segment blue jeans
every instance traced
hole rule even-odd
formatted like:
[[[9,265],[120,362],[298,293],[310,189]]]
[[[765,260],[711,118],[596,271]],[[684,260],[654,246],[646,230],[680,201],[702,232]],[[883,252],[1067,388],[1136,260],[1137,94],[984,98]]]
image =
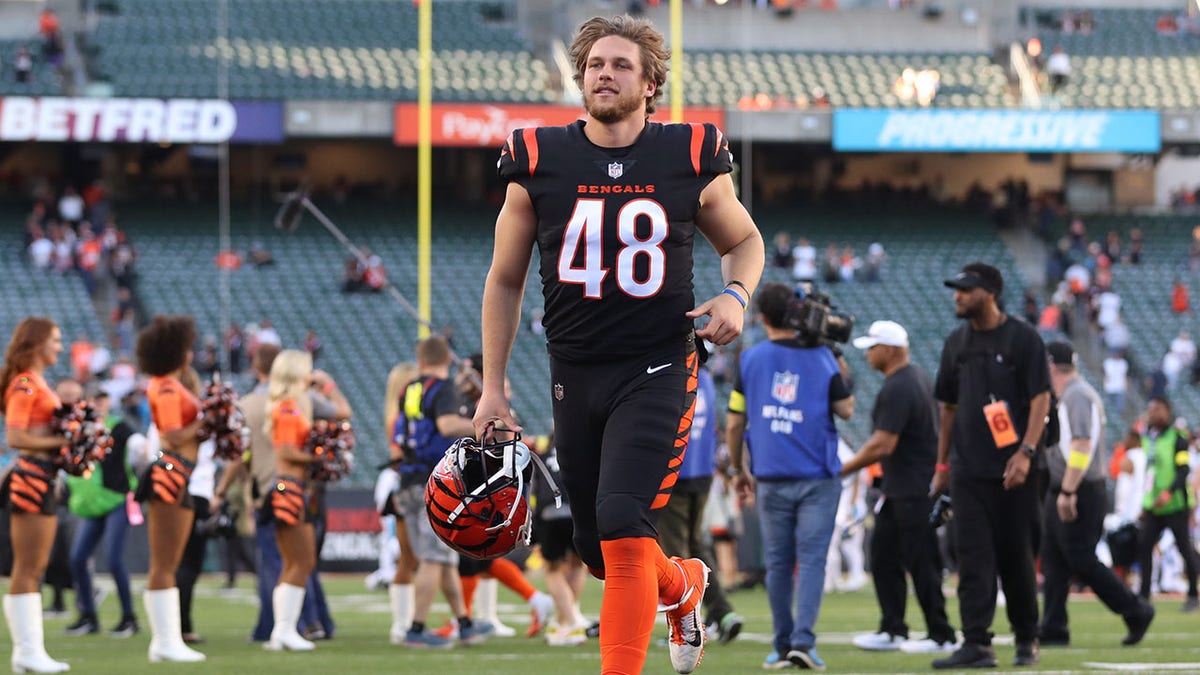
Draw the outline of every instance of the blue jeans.
[[[77,610],[83,615],[94,615],[96,611],[94,600],[93,580],[89,567],[90,558],[103,537],[105,541],[105,551],[107,567],[114,579],[122,609],[122,618],[134,617],[128,572],[123,557],[129,524],[127,513],[123,505],[114,509],[106,516],[95,518],[80,518],[70,552],[70,567],[75,581]]]
[[[275,536],[275,528],[273,520],[265,524],[261,519],[256,519],[256,541],[258,554],[257,567],[257,587],[260,603],[258,620],[252,634],[252,640],[262,642],[269,640],[274,624],[272,597],[274,588],[277,584],[282,568],[282,562]]]
[[[773,623],[775,649],[782,655],[795,648],[806,650],[815,646],[816,637],[813,629],[819,613],[824,584],[826,556],[833,531],[842,486],[837,477],[788,481],[766,481],[757,483],[757,495],[763,540],[766,571],[766,585]]]

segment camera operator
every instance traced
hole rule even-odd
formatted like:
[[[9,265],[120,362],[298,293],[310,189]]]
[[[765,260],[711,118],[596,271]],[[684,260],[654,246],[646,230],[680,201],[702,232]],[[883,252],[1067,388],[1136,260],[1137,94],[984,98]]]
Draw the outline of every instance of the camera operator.
[[[1011,319],[999,306],[1004,284],[999,269],[978,261],[964,266],[959,274],[943,283],[952,289],[957,317],[967,321],[945,339],[934,394],[942,406],[937,461],[933,481],[934,492],[942,492],[949,486],[954,503],[955,548],[960,572],[958,593],[964,642],[956,652],[932,663],[938,669],[996,667],[990,627],[995,615],[998,573],[1008,602],[1006,608],[1016,642],[1015,667],[1038,664],[1038,614],[1034,547],[1039,505],[1035,482],[1028,479],[1050,406],[1050,378],[1045,346],[1035,329],[1023,321]]]
[[[846,384],[837,357],[829,343],[848,339],[852,323],[849,317],[833,312],[826,297],[812,292],[800,299],[784,284],[768,283],[759,291],[756,304],[769,340],[743,351],[727,417],[727,437],[735,486],[745,499],[757,490],[767,573],[766,582],[774,629],[773,650],[763,665],[771,669],[784,667],[784,660],[803,668],[824,669],[824,663],[817,654],[815,628],[824,586],[825,558],[833,531],[841,489],[837,431],[832,417],[850,418],[855,401]],[[743,461],[743,433],[752,449],[751,478]]]

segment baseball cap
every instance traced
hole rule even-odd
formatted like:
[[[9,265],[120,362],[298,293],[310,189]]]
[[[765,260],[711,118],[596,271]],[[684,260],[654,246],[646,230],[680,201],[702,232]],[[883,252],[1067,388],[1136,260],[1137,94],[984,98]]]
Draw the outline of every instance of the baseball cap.
[[[909,347],[908,332],[899,324],[893,321],[881,320],[871,324],[866,335],[853,339],[854,347],[865,350],[877,345],[901,347]]]
[[[1003,288],[1003,280],[1001,272],[993,266],[980,262],[975,262],[965,265],[962,269],[954,278],[945,280],[944,285],[954,289],[969,290],[975,288],[982,288],[992,294],[997,296],[1001,295]]]
[[[1056,341],[1047,345],[1047,350],[1051,363],[1058,365],[1076,365],[1076,360],[1075,351],[1070,343],[1063,341]]]

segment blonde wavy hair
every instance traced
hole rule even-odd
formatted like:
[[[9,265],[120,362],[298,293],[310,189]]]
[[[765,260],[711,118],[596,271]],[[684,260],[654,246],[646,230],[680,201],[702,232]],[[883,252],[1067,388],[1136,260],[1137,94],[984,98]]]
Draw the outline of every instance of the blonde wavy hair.
[[[385,439],[389,445],[392,441],[391,434],[394,423],[399,414],[400,408],[400,401],[399,397],[404,387],[418,377],[418,366],[412,362],[402,362],[393,367],[389,373],[386,384],[384,405]]]
[[[276,405],[287,399],[293,399],[306,421],[312,422],[312,402],[307,392],[313,368],[311,352],[290,349],[281,351],[272,364],[269,375],[268,388],[269,410],[273,411]],[[273,415],[267,414],[264,426],[265,433],[269,436],[273,428]]]
[[[653,115],[661,98],[669,69],[668,62],[671,55],[665,44],[665,38],[648,19],[621,15],[610,17],[594,17],[581,24],[567,54],[575,69],[573,78],[577,85],[582,85],[590,51],[598,40],[611,36],[617,36],[636,44],[640,51],[644,80],[655,85],[654,94],[646,98],[646,116]]]

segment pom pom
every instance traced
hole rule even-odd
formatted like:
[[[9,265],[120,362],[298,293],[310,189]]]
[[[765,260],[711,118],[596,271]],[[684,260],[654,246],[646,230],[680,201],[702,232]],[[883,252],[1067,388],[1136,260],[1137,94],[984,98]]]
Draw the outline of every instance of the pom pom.
[[[91,404],[83,400],[71,405],[63,405],[55,411],[51,421],[52,434],[65,437],[67,442],[54,457],[55,465],[70,475],[81,476],[89,475],[95,462],[102,461],[112,449],[113,440],[103,420]]]
[[[312,469],[311,478],[318,481],[331,482],[339,480],[349,474],[353,467],[355,438],[350,421],[338,421],[316,420],[311,429],[304,450],[317,457],[318,461],[311,464]]]
[[[238,396],[231,386],[222,382],[219,373],[214,373],[211,383],[207,387],[202,404],[203,421],[199,435],[201,439],[213,438],[215,442],[214,456],[229,461],[241,461],[245,451],[249,444],[250,432],[238,403]]]

